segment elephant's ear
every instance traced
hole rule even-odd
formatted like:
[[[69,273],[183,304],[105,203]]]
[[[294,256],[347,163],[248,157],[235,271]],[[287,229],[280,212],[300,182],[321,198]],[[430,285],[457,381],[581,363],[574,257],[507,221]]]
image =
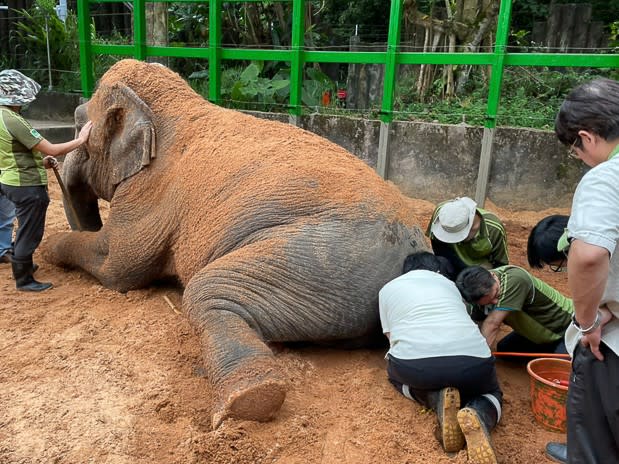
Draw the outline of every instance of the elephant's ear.
[[[156,156],[154,117],[151,110],[129,87],[116,83],[110,90],[110,96],[111,106],[107,108],[105,118],[105,136],[106,156],[110,164],[110,181],[114,186],[131,176],[150,164],[150,160]]]

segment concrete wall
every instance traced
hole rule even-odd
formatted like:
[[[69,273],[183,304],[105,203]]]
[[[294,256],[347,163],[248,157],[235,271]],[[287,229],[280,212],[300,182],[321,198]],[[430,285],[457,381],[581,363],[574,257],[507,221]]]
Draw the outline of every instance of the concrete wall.
[[[387,179],[393,182],[408,196],[424,199],[436,203],[446,199],[466,195],[474,198],[479,166],[483,128],[464,125],[447,125],[418,122],[392,122],[390,131],[389,164]],[[584,164],[568,157],[566,148],[558,142],[553,131],[512,128],[500,128],[496,130],[487,198],[499,206],[519,210],[531,210],[570,206],[573,192],[578,182],[587,169]],[[377,164],[380,122],[376,121],[314,114],[300,117],[299,126],[324,137],[344,147],[375,169]],[[285,114],[275,119],[287,121]],[[264,113],[251,113],[259,117],[265,117]]]
[[[405,121],[392,123],[390,127],[389,164],[386,178],[395,183],[406,195],[435,202],[463,195],[475,197],[483,128],[464,125],[447,125]],[[569,158],[565,147],[560,144],[552,131],[509,128],[498,128],[495,137],[487,198],[499,206],[513,209],[532,210],[556,207],[570,207],[573,190],[587,168],[582,163]],[[377,165],[380,121],[314,114],[300,117],[298,122],[300,127],[324,137],[344,147],[375,169]],[[65,99],[59,94],[42,94],[28,110],[26,117],[37,119],[49,118],[63,120],[72,120],[74,108],[79,104],[79,97],[72,95]],[[63,136],[41,123],[42,133],[55,141],[67,141],[73,136],[73,129],[66,130]],[[288,122],[288,115],[252,112],[257,117]]]

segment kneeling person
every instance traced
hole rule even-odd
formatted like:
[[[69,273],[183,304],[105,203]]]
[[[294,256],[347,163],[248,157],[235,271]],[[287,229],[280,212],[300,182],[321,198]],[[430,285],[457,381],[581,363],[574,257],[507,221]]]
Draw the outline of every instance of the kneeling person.
[[[404,264],[404,274],[386,284],[379,293],[379,309],[383,331],[391,343],[387,356],[389,381],[406,397],[437,411],[441,443],[446,452],[458,452],[466,443],[470,463],[492,464],[497,462],[490,440],[490,432],[500,419],[502,394],[497,380],[494,359],[476,324],[471,320],[457,288],[452,280],[453,269],[448,260],[423,251],[407,257]]]
[[[563,339],[567,328],[570,324],[574,308],[572,300],[518,266],[507,265],[489,271],[480,266],[471,266],[462,271],[456,279],[456,285],[467,302],[487,307],[488,314],[481,325],[481,331],[490,347],[494,345],[503,322],[514,330],[497,343],[497,352],[533,352],[567,353]]]

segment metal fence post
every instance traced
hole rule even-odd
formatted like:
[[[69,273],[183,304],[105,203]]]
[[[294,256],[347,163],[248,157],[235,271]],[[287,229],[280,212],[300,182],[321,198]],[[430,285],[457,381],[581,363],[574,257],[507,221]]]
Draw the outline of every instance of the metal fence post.
[[[78,33],[79,39],[80,73],[81,84],[82,90],[82,94],[85,98],[89,98],[92,94],[94,87],[94,77],[92,57],[90,29],[90,21],[89,0],[77,0]]]
[[[383,94],[380,118],[381,119],[379,141],[377,164],[377,172],[383,179],[387,179],[389,166],[389,147],[390,127],[393,116],[392,112],[393,110],[394,90],[398,65],[397,60],[397,55],[400,38],[401,12],[403,0],[392,0],[391,5],[387,49],[385,59],[385,69],[383,87]]]
[[[303,50],[304,46],[305,20],[304,9],[305,11],[305,0],[293,0],[293,14],[292,29],[291,48],[292,54],[290,80],[290,97],[289,120],[291,124],[298,125],[298,119],[301,115],[302,111],[302,94],[304,70]]]
[[[494,54],[495,55],[490,82],[488,98],[486,119],[483,132],[482,143],[476,190],[475,196],[475,200],[480,207],[484,207],[486,196],[492,158],[492,150],[496,126],[496,117],[500,98],[503,76],[506,48],[508,37],[511,12],[511,6],[512,0],[501,0],[501,4],[498,19],[496,39]]]
[[[133,25],[134,29],[134,58],[138,60],[144,60],[146,57],[146,23],[145,0],[133,0],[134,9],[133,13],[134,23]]]
[[[222,0],[209,0],[209,90],[209,101],[216,104],[220,102],[221,98],[221,36]]]

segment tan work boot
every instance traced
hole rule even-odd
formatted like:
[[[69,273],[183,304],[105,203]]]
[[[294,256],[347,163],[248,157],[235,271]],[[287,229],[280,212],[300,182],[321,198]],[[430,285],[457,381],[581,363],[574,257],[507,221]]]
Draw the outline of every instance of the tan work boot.
[[[457,420],[466,440],[469,463],[476,464],[497,464],[498,462],[493,448],[491,443],[490,434],[488,430],[489,427],[485,424],[476,410],[471,407],[466,407],[457,412]],[[494,427],[493,423],[490,427]]]
[[[459,451],[464,447],[465,439],[460,426],[458,422],[457,415],[460,408],[460,398],[459,389],[452,387],[448,387],[440,390],[436,409],[439,425],[438,438],[445,452],[455,452]]]

